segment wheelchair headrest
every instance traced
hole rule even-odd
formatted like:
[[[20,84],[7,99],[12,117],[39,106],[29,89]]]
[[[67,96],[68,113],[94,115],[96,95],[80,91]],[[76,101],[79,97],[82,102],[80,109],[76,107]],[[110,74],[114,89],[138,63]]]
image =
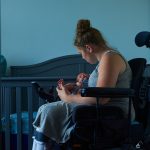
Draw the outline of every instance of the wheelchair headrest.
[[[143,32],[139,32],[135,37],[135,44],[139,47],[141,47],[145,45],[145,46],[150,48],[150,32],[144,31]]]

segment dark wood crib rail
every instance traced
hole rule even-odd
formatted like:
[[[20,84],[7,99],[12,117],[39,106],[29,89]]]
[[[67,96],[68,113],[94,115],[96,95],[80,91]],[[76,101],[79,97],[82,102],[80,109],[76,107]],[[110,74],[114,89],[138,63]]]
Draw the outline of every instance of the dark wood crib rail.
[[[28,150],[31,150],[32,144],[33,129],[32,125],[33,119],[32,114],[33,116],[33,111],[37,111],[33,108],[37,108],[45,102],[39,98],[35,100],[39,102],[35,104],[39,106],[34,106],[35,96],[36,95],[31,83],[33,81],[35,81],[45,88],[48,88],[53,85],[54,86],[56,87],[57,83],[57,81],[61,78],[57,77],[3,77],[1,81],[1,97],[0,104],[1,108],[0,109],[1,113],[1,118],[5,117],[5,149],[10,150],[10,141],[11,127],[10,116],[12,113],[16,113],[17,117],[17,150],[21,150],[22,148],[22,143],[21,139],[22,135],[22,129],[21,112],[24,111],[28,112],[28,117],[29,121],[28,124],[29,128],[28,135]],[[24,90],[26,90],[26,95],[25,99],[27,103],[27,107],[26,108],[22,108],[22,103],[25,103],[21,100],[24,100],[23,95]],[[73,82],[75,81],[75,77],[71,77],[67,76],[69,77],[63,77],[66,83],[69,82]],[[14,104],[16,105],[14,107],[13,103]],[[22,89],[23,87],[23,91]],[[14,109],[15,107],[15,111]]]

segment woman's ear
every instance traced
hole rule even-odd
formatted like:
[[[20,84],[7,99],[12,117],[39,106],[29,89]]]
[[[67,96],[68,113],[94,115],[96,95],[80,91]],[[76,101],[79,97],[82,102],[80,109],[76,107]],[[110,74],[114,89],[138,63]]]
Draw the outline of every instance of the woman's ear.
[[[90,53],[94,52],[93,51],[93,49],[91,45],[87,44],[88,45],[85,45],[86,50]]]

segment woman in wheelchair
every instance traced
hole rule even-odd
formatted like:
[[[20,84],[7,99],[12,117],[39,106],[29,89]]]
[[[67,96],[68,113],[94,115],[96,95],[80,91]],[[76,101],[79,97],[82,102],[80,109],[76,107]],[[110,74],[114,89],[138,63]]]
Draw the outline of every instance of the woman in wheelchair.
[[[79,20],[77,24],[75,37],[74,44],[78,51],[82,56],[82,58],[92,65],[98,62],[97,66],[90,75],[88,82],[88,87],[112,87],[125,88],[129,88],[130,86],[132,75],[131,69],[128,63],[124,57],[116,50],[109,46],[98,29],[92,27],[89,20]],[[35,137],[33,144],[33,150],[37,150],[52,149],[50,140],[54,141],[57,143],[66,143],[70,139],[71,133],[74,127],[72,123],[72,113],[74,108],[78,105],[95,105],[96,103],[95,98],[89,97],[82,97],[79,92],[73,95],[64,84],[63,82],[60,82],[58,87],[56,89],[61,100],[56,102],[49,103],[42,105],[39,109],[35,121],[32,123],[36,131],[37,132],[44,135],[49,140],[41,141]],[[120,107],[123,111],[125,117],[127,117],[128,111],[128,100],[125,98],[114,99],[106,98],[101,98],[99,102],[101,105],[116,106]],[[132,114],[132,119],[134,119],[134,110],[132,106],[131,116]]]

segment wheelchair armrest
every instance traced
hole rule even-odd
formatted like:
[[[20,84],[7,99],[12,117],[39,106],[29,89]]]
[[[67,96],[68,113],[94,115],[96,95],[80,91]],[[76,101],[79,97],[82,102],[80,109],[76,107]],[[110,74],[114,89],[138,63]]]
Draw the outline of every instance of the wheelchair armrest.
[[[84,97],[98,97],[113,98],[121,98],[134,97],[135,95],[135,91],[133,89],[127,88],[111,88],[95,87],[87,87],[89,88],[84,88],[80,90],[81,96]]]

